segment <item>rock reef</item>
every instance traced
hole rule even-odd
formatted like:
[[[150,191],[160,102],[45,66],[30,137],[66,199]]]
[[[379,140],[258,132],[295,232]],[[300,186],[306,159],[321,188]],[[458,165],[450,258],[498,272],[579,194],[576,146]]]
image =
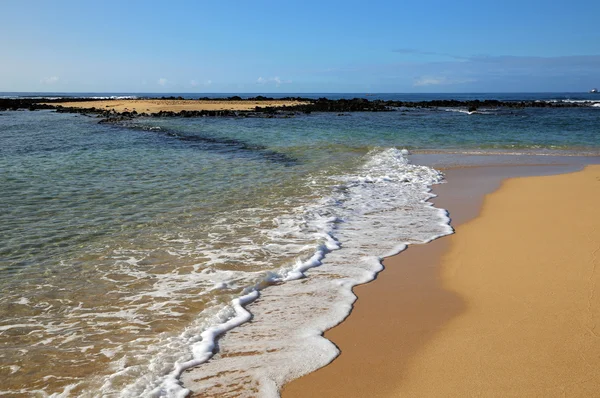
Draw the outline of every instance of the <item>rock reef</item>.
[[[262,117],[270,118],[281,117],[293,117],[299,114],[309,114],[313,112],[333,112],[339,115],[345,115],[349,112],[386,112],[409,108],[464,108],[474,111],[481,108],[546,108],[587,107],[583,103],[567,102],[537,101],[531,100],[526,101],[474,100],[467,101],[453,100],[441,100],[419,101],[368,100],[364,98],[342,99],[332,99],[324,98],[314,99],[298,97],[272,98],[263,96],[259,96],[243,99],[239,95],[226,98],[212,98],[204,97],[193,100],[176,97],[147,98],[153,102],[168,101],[179,101],[189,106],[197,108],[197,110],[163,110],[152,112],[139,112],[135,109],[122,111],[98,108],[93,106],[85,107],[86,102],[92,104],[97,99],[87,98],[60,98],[56,99],[36,98],[0,99],[0,110],[12,110],[27,109],[32,111],[40,109],[54,109],[58,112],[93,114],[103,118],[102,123],[118,122],[123,120],[142,116],[153,117]],[[245,109],[235,110],[227,109],[227,103],[247,104]],[[224,109],[202,109],[204,105],[210,102],[213,106],[215,102],[224,105]],[[118,101],[121,106],[124,101],[136,101],[134,100],[118,100],[104,100],[104,102]],[[270,103],[283,103],[283,106],[269,106]],[[248,109],[248,104],[259,103],[252,109]],[[77,104],[77,106],[63,106],[62,103]]]

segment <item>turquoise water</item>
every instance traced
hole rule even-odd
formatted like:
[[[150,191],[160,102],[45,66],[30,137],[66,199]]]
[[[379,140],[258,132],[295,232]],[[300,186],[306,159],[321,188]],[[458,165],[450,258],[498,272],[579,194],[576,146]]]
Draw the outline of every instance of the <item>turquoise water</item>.
[[[377,270],[377,264],[341,278],[343,264],[361,256],[382,256],[403,243],[422,242],[448,232],[444,214],[423,204],[430,186],[441,181],[441,174],[430,168],[410,165],[411,156],[400,151],[437,154],[449,164],[464,154],[525,155],[600,155],[600,107],[558,109],[482,110],[477,115],[448,109],[403,109],[387,113],[315,114],[278,119],[248,118],[141,118],[119,125],[100,125],[95,117],[40,111],[0,112],[0,343],[0,374],[5,381],[0,393],[11,396],[60,393],[73,396],[96,396],[99,392],[118,396],[169,395],[175,389],[168,382],[179,362],[189,361],[202,331],[237,316],[230,300],[266,286],[281,293],[281,307],[291,306],[284,298],[306,296],[291,280],[302,272],[321,276],[334,261],[338,268],[326,280],[368,280]],[[327,298],[342,318],[348,298],[345,290]],[[306,298],[302,307],[320,309],[323,304]],[[383,228],[385,222],[406,225],[396,231]],[[322,260],[324,266],[305,271]]]
[[[598,108],[497,110],[483,110],[477,115],[468,115],[461,110],[443,109],[401,109],[397,112],[381,113],[355,113],[342,116],[327,114],[318,114],[287,119],[250,119],[241,123],[238,119],[221,119],[217,121],[202,119],[181,121],[179,125],[159,119],[151,119],[137,124],[154,125],[177,129],[185,126],[186,132],[226,139],[231,137],[231,132],[235,132],[234,137],[252,145],[262,145],[286,155],[317,158],[333,151],[366,150],[364,148],[398,146],[420,151],[437,150],[499,149],[509,151],[515,148],[547,151],[557,149],[580,153],[598,154],[600,144],[598,118]]]

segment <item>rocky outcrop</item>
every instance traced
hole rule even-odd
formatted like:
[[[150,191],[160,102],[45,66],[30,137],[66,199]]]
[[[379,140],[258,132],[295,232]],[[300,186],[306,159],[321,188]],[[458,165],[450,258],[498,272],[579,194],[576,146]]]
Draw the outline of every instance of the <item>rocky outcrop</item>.
[[[70,102],[74,100],[73,98],[48,99],[18,98],[14,99],[8,98],[0,98],[0,110],[10,110],[27,109],[31,110],[46,109],[54,109],[62,102]],[[89,101],[95,101],[95,99],[87,98],[75,99],[82,102]]]
[[[330,99],[326,98],[312,99],[297,97],[278,98],[278,100],[295,101],[304,103],[300,105],[276,107],[267,106],[263,107],[259,106],[251,111],[212,110],[188,111],[184,110],[179,112],[166,111],[150,114],[129,111],[118,113],[112,110],[97,109],[93,107],[85,108],[63,107],[60,102],[82,102],[95,100],[86,98],[36,99],[23,98],[19,99],[0,99],[0,110],[12,110],[27,109],[33,111],[40,109],[54,109],[58,112],[86,114],[94,114],[106,119],[106,123],[116,122],[119,117],[126,118],[131,118],[143,116],[150,117],[241,117],[290,118],[302,113],[309,114],[313,112],[334,112],[339,115],[346,115],[351,112],[382,112],[408,108],[465,108],[472,111],[482,108],[505,108],[550,107],[554,108],[571,107],[585,107],[585,104],[572,102],[528,101],[470,100],[472,101],[446,100],[416,101],[412,102],[398,101],[369,100],[364,98],[342,99]],[[209,100],[245,101],[240,96],[232,96],[227,98],[199,98],[198,101]],[[245,99],[249,101],[261,101],[274,100],[273,98],[262,96],[258,96]],[[160,99],[175,100],[183,100],[183,97],[164,97]]]

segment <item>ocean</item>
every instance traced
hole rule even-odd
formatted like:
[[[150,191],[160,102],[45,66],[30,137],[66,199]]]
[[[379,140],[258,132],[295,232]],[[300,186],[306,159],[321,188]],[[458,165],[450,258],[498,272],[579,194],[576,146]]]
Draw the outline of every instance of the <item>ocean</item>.
[[[185,396],[180,374],[193,366],[210,396],[275,396],[285,382],[323,366],[339,355],[336,347],[320,335],[347,317],[353,302],[352,286],[372,280],[381,269],[381,258],[402,251],[407,245],[424,243],[453,232],[447,212],[428,203],[433,185],[444,183],[443,168],[490,164],[520,164],[595,163],[600,159],[600,96],[582,93],[507,94],[373,94],[368,99],[419,101],[438,99],[483,99],[577,102],[586,106],[571,108],[483,109],[474,114],[458,108],[413,108],[381,113],[316,113],[288,118],[138,118],[118,124],[99,124],[96,117],[47,111],[0,111],[0,293],[0,396],[96,397]],[[229,96],[236,94],[34,93],[0,93],[0,97],[107,97],[182,96],[186,98]],[[267,94],[272,97],[351,98],[365,94]],[[221,351],[217,337],[225,332],[237,355]]]

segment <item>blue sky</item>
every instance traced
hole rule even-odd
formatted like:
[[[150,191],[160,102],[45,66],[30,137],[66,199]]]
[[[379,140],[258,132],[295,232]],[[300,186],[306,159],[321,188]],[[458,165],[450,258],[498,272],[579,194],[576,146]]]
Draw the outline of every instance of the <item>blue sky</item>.
[[[532,0],[478,1],[284,1],[155,1],[30,1],[0,2],[0,91],[127,92],[273,92],[510,92],[585,91],[600,85],[600,2],[583,0],[564,1]]]

